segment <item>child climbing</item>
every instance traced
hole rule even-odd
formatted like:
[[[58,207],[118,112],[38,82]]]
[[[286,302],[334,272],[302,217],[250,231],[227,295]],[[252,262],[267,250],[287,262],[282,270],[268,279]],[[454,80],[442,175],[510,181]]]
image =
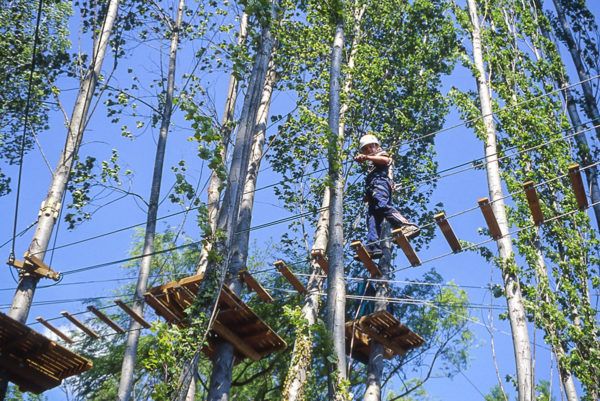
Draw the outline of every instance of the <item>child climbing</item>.
[[[396,209],[392,205],[392,192],[394,187],[392,171],[392,159],[387,152],[382,149],[376,136],[372,134],[366,134],[360,138],[359,148],[361,152],[354,158],[357,162],[362,163],[369,162],[368,171],[365,182],[365,198],[368,203],[367,222],[368,233],[366,249],[372,259],[378,259],[383,255],[379,241],[381,239],[382,223],[384,218],[388,221],[393,229],[400,228],[408,240],[418,235],[420,230],[418,226],[407,219]]]

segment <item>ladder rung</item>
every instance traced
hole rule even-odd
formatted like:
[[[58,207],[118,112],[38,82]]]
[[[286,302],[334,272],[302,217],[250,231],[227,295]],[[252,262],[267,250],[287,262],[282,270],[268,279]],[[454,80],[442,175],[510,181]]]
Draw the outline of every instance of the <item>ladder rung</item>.
[[[392,231],[393,238],[396,243],[402,250],[413,267],[421,265],[421,261],[404,234],[401,228],[399,228]]]
[[[66,342],[70,344],[72,344],[74,341],[60,330],[47,321],[41,317],[37,317],[36,320],[39,322]]]
[[[102,321],[109,326],[114,330],[119,333],[125,333],[125,330],[122,328],[115,322],[103,313],[93,306],[89,306],[86,308]]]
[[[150,328],[151,326],[143,317],[139,315],[121,300],[118,299],[113,302],[117,305],[126,313],[132,318],[139,323],[145,328]]]
[[[256,279],[246,270],[242,270],[239,274],[244,281],[248,287],[255,291],[261,300],[268,303],[272,303],[274,301],[272,297]]]
[[[454,253],[462,252],[462,247],[449,222],[448,221],[444,212],[440,212],[435,215],[434,218],[439,227]]]
[[[307,291],[303,284],[299,281],[286,264],[283,260],[279,260],[274,263],[275,266],[280,272],[290,283],[299,293],[306,293]]]
[[[373,261],[368,252],[360,240],[351,242],[351,246],[354,250],[363,264],[367,269],[370,273],[372,277],[381,277],[382,273],[377,265]]]
[[[70,314],[70,313],[66,311],[62,311],[61,314],[63,316],[90,337],[94,339],[98,339],[99,335],[94,331],[86,326],[74,316]]]
[[[535,225],[538,226],[544,222],[544,217],[540,206],[539,199],[537,192],[534,185],[533,181],[528,181],[523,184],[527,200],[532,216]]]
[[[579,164],[574,164],[569,167],[569,175],[571,183],[576,199],[579,209],[583,210],[588,207],[588,203],[583,183]]]
[[[480,198],[478,201],[479,206],[486,221],[490,234],[493,238],[497,240],[502,237],[501,231],[497,221],[496,216],[495,216],[488,198]]]

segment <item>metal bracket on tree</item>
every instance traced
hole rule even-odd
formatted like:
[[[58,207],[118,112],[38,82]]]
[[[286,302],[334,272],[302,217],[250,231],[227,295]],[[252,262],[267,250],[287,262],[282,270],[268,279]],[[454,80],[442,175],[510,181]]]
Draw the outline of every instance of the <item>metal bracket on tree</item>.
[[[23,261],[17,260],[9,261],[9,265],[19,270],[20,270],[20,274],[30,275],[35,276],[49,278],[56,281],[60,280],[61,274],[55,271],[49,266],[45,264],[42,260],[32,255],[28,252],[26,252]]]

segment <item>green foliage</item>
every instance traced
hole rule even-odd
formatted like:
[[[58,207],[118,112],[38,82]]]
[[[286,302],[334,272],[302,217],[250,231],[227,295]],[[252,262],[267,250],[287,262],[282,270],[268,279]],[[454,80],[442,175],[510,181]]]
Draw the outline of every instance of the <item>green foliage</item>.
[[[37,395],[29,393],[24,393],[19,390],[15,385],[9,384],[8,390],[5,396],[4,400],[7,401],[46,401],[47,397],[42,394]]]
[[[21,146],[31,65],[32,61],[37,2],[21,0],[17,1],[4,2],[0,8],[0,161],[10,164],[18,164]],[[48,128],[48,115],[50,108],[47,102],[54,94],[53,89],[57,79],[65,69],[70,60],[67,50],[70,46],[68,38],[68,21],[72,11],[70,2],[66,1],[44,1],[35,62],[35,68],[32,78],[32,85],[24,152],[29,152],[34,146],[34,136]],[[0,166],[0,196],[6,195],[10,190],[10,179],[2,171]]]

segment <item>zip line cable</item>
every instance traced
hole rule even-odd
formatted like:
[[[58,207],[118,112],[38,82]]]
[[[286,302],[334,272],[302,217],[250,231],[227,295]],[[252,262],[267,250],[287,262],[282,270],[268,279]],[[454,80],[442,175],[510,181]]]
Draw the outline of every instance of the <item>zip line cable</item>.
[[[17,234],[17,230],[21,187],[26,139],[27,127],[29,123],[29,116],[31,104],[31,99],[33,87],[33,76],[35,68],[37,52],[37,48],[39,41],[39,33],[41,22],[41,18],[43,7],[43,0],[39,0],[38,5],[36,21],[36,25],[34,33],[34,39],[31,64],[29,72],[28,84],[24,114],[24,122],[19,154],[19,164],[17,184],[17,190],[15,204],[15,208],[11,246],[9,258],[10,263],[15,260],[15,245]]]

